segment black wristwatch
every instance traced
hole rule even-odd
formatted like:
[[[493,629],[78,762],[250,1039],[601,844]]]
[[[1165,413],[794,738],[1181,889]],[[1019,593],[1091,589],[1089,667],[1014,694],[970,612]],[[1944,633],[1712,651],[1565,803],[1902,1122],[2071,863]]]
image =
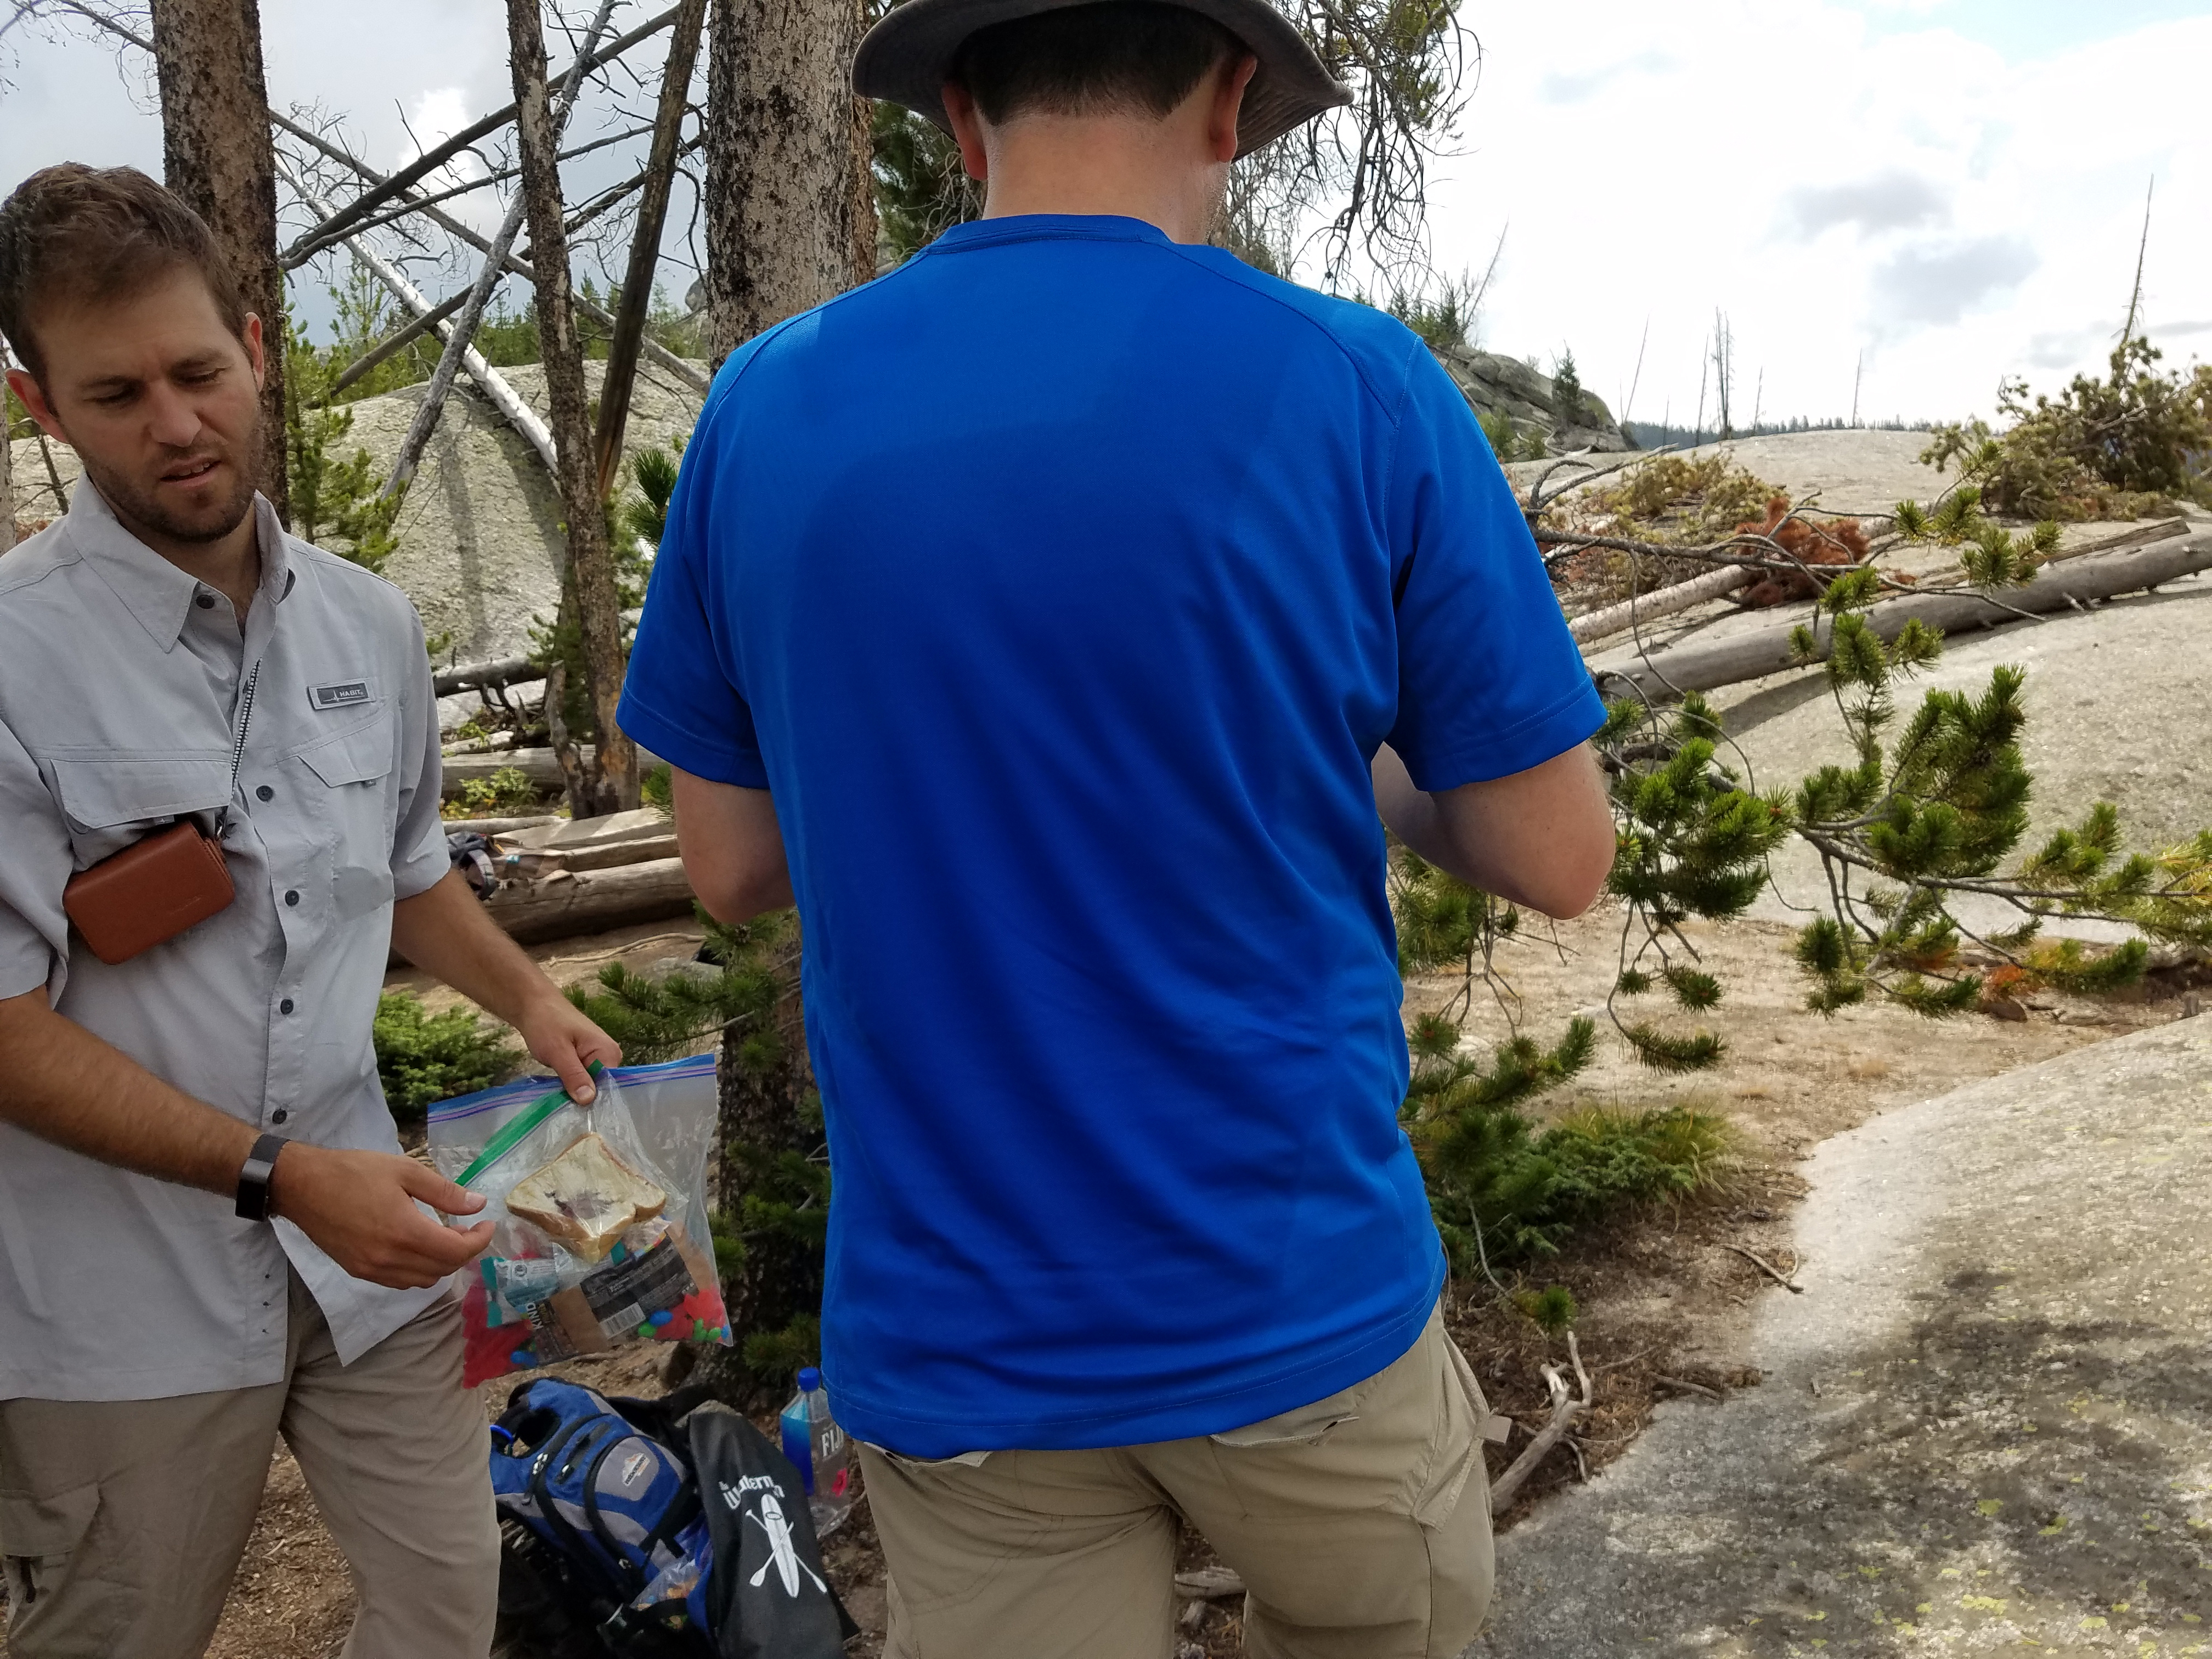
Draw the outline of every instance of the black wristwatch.
[[[278,1154],[289,1138],[272,1133],[264,1133],[256,1140],[242,1168],[237,1188],[235,1212],[240,1218],[258,1222],[269,1219],[270,1184]]]

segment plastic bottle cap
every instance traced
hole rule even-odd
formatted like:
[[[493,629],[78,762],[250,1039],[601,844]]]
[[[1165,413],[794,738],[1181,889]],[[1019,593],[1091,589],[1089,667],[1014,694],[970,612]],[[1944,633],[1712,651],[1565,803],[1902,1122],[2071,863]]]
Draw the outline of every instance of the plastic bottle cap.
[[[812,1393],[822,1387],[822,1377],[818,1368],[807,1366],[800,1369],[798,1374],[797,1382],[799,1389],[802,1393]]]

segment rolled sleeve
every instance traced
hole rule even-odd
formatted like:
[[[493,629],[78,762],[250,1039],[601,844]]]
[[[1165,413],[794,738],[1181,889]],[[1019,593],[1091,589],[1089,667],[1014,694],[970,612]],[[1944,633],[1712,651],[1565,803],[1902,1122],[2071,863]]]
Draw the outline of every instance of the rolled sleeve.
[[[710,602],[714,586],[706,565],[712,514],[714,447],[708,420],[703,420],[685,457],[655,562],[627,673],[618,717],[623,730],[638,744],[693,775],[742,787],[767,788],[769,781],[750,708],[727,666],[726,626]]]
[[[1434,792],[1524,771],[1574,746],[1600,728],[1605,713],[1567,626],[1518,503],[1462,395],[1425,348],[1415,350],[1401,414],[1391,498],[1391,538],[1399,600],[1400,691],[1397,721],[1388,741],[1404,760],[1416,787]]]
[[[452,869],[441,816],[442,763],[434,683],[418,617],[412,627],[410,665],[400,678],[398,744],[401,781],[391,862],[395,901],[404,901],[433,886]]]
[[[10,729],[0,723],[0,821],[8,826],[0,841],[0,999],[26,994],[43,988],[58,998],[66,976],[68,924],[62,903],[63,890],[75,866],[66,826],[31,757]]]

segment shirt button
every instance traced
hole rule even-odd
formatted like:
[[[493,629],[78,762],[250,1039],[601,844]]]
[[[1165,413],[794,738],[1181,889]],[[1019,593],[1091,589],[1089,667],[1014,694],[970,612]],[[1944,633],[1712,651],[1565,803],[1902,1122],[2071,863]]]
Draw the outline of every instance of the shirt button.
[[[289,1109],[277,1109],[271,1115],[271,1121],[276,1123],[281,1124],[289,1120]]]
[[[215,608],[216,601],[214,595],[204,592],[197,596],[195,602],[198,607],[204,610]]]
[[[272,800],[275,791],[270,786],[264,785],[257,787],[255,792],[257,799],[264,802]]]
[[[296,907],[300,901],[300,895],[297,890],[288,890],[284,895],[284,902],[290,907]]]
[[[279,1013],[289,1016],[294,1012],[295,1005],[294,1000],[286,997],[279,1003]]]

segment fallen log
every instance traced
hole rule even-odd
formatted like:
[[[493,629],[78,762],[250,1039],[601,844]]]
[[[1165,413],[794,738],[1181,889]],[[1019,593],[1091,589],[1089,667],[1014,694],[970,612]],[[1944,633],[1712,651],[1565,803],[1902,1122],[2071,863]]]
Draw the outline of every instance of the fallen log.
[[[485,903],[491,919],[518,942],[529,944],[691,915],[694,896],[680,859],[672,857],[617,868],[576,873],[562,872],[544,880],[500,887]]]
[[[1909,594],[1882,601],[1865,613],[1869,626],[1884,641],[1893,641],[1910,620],[1949,633],[1972,627],[1995,627],[2029,616],[2046,615],[2159,585],[2212,568],[2212,532],[2144,547],[2091,555],[2047,566],[2029,582],[1992,599],[1973,592]],[[1764,677],[1799,665],[1790,640],[1799,620],[1792,618],[1733,638],[1705,644],[1690,643],[1590,667],[1594,678],[1606,696],[1639,696],[1655,701]],[[1824,615],[1815,624],[1816,660],[1826,657],[1832,623]]]
[[[1589,642],[1679,611],[1750,585],[1760,573],[1747,568],[1731,567],[1647,592],[1630,600],[1571,619],[1569,631],[1577,642]]]
[[[536,748],[473,755],[447,756],[443,759],[442,793],[446,799],[458,798],[466,782],[488,781],[499,772],[511,768],[523,773],[532,784],[542,792],[557,791],[563,787],[562,775],[551,748]]]
[[[474,833],[489,837],[510,835],[518,830],[556,825],[565,821],[555,815],[538,814],[525,816],[494,817],[469,819],[447,819],[442,822],[446,834]]]
[[[523,655],[485,662],[460,665],[434,673],[434,688],[436,695],[441,698],[463,690],[489,686],[503,686],[543,680],[545,676],[544,666]]]

